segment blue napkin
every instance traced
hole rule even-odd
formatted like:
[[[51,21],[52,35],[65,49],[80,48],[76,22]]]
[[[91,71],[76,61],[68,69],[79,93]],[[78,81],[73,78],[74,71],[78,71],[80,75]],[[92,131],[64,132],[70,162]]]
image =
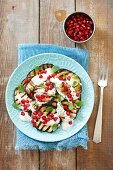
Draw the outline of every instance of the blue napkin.
[[[15,149],[18,150],[23,150],[27,149],[34,150],[46,150],[53,149],[53,148],[57,150],[67,149],[75,147],[81,146],[86,149],[87,149],[88,136],[87,125],[85,125],[78,133],[67,139],[61,141],[55,142],[41,142],[30,138],[17,129],[16,132],[16,144]],[[18,47],[18,65],[28,58],[34,55],[44,53],[56,53],[63,54],[75,60],[84,67],[84,68],[87,72],[88,66],[88,51],[86,50],[81,49],[77,48],[70,48],[59,46],[48,44],[20,44]]]

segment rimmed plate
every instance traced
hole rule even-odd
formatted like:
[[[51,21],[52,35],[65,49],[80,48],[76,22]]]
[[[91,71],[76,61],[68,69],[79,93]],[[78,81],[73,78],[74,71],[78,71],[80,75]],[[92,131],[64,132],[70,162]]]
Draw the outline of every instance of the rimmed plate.
[[[93,107],[94,103],[94,91],[91,79],[90,78],[87,73],[81,65],[72,59],[66,56],[60,54],[54,53],[44,53],[29,58],[16,68],[12,74],[8,82],[6,90],[6,105],[8,112],[9,115],[11,119],[17,128],[26,135],[36,140],[47,142],[53,142],[63,140],[70,137],[79,131],[87,122],[92,112]],[[19,111],[14,109],[12,106],[13,100],[13,96],[14,90],[18,85],[26,76],[36,65],[40,65],[46,63],[51,63],[55,65],[58,65],[60,68],[64,68],[76,73],[81,79],[82,85],[82,100],[83,100],[85,104],[81,108],[78,113],[77,117],[74,121],[74,125],[66,131],[62,130],[61,126],[59,129],[52,133],[43,132],[39,131],[32,127],[31,123],[24,122],[19,119]]]

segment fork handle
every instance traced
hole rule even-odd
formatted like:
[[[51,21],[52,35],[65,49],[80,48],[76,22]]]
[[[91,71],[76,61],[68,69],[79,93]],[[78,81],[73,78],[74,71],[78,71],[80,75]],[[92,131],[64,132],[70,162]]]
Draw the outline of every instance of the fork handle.
[[[94,131],[93,140],[95,143],[100,143],[101,142],[102,128],[102,115],[103,101],[103,93],[104,87],[101,87],[101,89],[100,94],[101,92],[100,97],[99,106],[97,115],[95,127]]]

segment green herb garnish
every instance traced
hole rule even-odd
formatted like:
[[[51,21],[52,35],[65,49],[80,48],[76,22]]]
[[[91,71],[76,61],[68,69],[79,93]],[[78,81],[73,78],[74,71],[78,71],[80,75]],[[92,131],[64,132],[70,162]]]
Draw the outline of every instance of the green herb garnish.
[[[84,105],[84,102],[83,101],[79,101],[75,104],[79,107],[80,107]]]
[[[66,79],[67,75],[65,74],[63,74],[63,79]]]
[[[46,108],[47,113],[48,112],[52,112],[53,111],[53,107],[49,106]]]
[[[39,103],[37,102],[34,103],[36,104],[34,105],[39,106]]]
[[[78,84],[77,83],[75,80],[73,83],[73,87],[74,87]]]
[[[20,92],[24,92],[24,86],[21,84],[18,85],[18,89]]]
[[[60,68],[57,66],[53,66],[52,69],[52,73],[53,73],[57,72]]]
[[[41,82],[40,87],[44,88],[45,86],[43,82],[42,84]]]
[[[62,86],[62,84],[58,83],[57,83],[56,87],[57,87],[61,88]]]
[[[61,96],[58,96],[58,101],[60,102],[64,100],[65,99]]]
[[[51,94],[52,97],[56,97],[58,95],[54,94]]]
[[[15,109],[20,110],[20,108],[18,104],[14,103],[12,105]]]
[[[69,104],[68,108],[71,110],[73,110],[74,107],[72,103],[70,104]]]
[[[58,124],[53,124],[52,127],[53,132],[54,131],[58,128]]]
[[[37,67],[36,65],[35,70],[37,73],[40,71],[40,67],[38,66]]]

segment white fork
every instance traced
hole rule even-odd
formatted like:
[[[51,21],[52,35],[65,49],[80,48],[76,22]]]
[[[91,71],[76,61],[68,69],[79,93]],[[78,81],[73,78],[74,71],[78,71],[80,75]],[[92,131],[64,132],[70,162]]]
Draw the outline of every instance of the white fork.
[[[106,86],[107,86],[108,76],[108,67],[104,66],[101,68],[100,69],[100,75],[99,77],[98,84],[100,87],[100,91],[101,89],[100,94],[100,98],[98,111],[96,121],[95,127],[94,131],[93,140],[95,143],[99,143],[101,142],[102,128],[102,115],[103,101],[103,91]]]

